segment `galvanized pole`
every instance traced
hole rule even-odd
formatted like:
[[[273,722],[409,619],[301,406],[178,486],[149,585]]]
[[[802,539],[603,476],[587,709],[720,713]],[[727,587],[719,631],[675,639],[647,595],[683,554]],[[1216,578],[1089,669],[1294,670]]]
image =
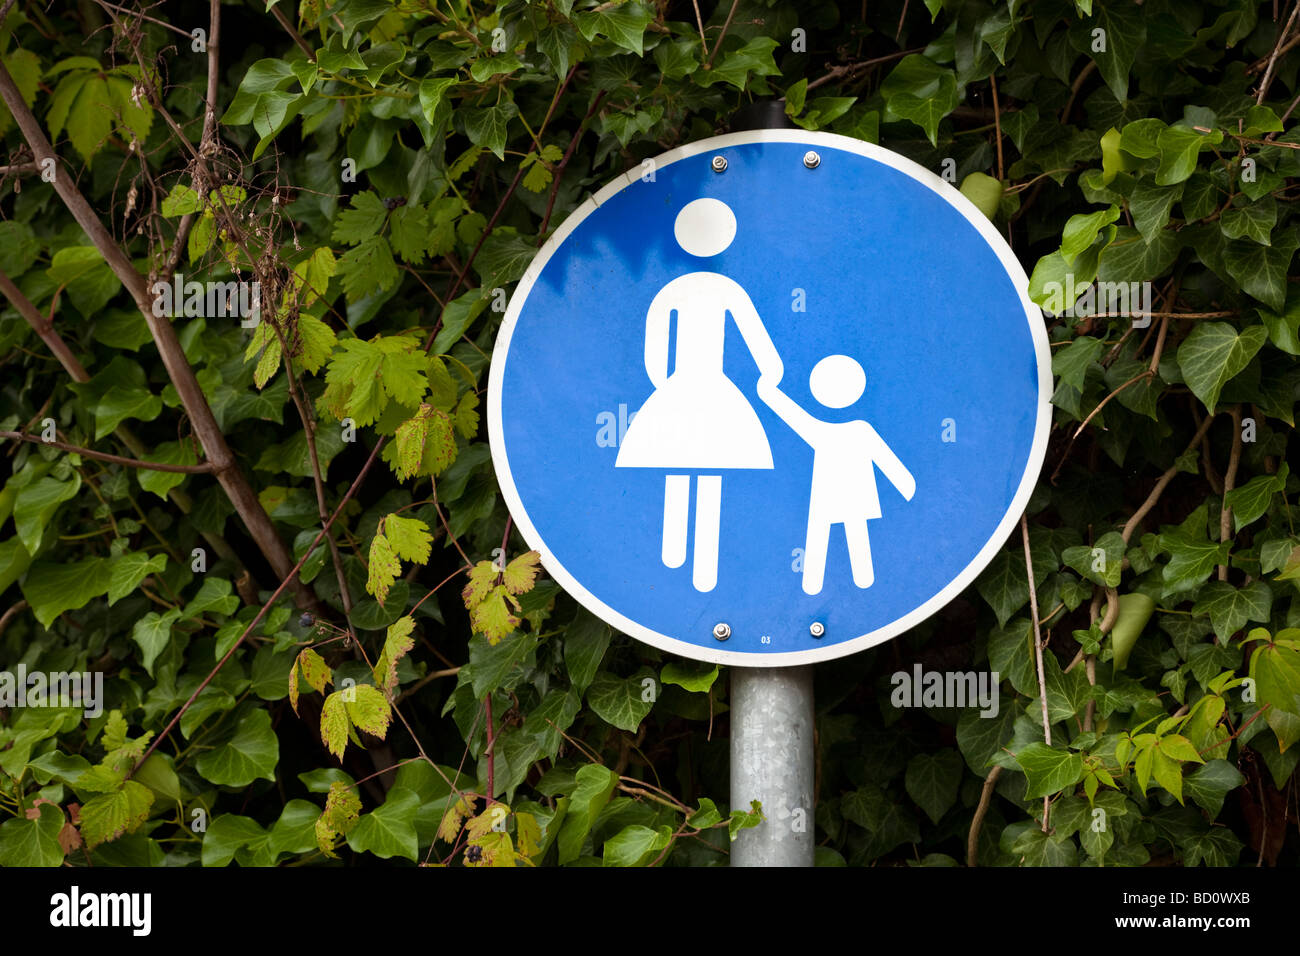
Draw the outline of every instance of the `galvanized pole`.
[[[731,846],[731,866],[812,866],[814,857],[814,744],[813,671],[811,665],[781,668],[733,667],[730,672],[730,808],[747,810],[752,800],[760,801],[765,819],[759,826],[741,831]],[[753,103],[731,117],[732,132],[748,129],[793,127],[779,100]]]
[[[731,848],[731,866],[812,866],[814,851],[814,750],[813,671],[810,665],[783,668],[733,667],[730,672],[730,732],[731,736],[730,803],[732,809],[747,809],[753,799],[761,802],[765,821],[754,828],[740,831]]]

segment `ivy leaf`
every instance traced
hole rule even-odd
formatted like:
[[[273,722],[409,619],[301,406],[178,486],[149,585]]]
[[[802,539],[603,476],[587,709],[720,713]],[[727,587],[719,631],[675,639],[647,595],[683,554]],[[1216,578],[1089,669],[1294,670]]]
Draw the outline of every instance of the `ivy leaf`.
[[[62,865],[65,855],[59,836],[65,823],[65,815],[59,806],[46,802],[36,808],[36,818],[31,818],[21,814],[0,825],[0,867],[56,867]]]
[[[558,863],[562,865],[577,859],[581,853],[583,843],[601,810],[605,807],[618,783],[618,777],[614,772],[599,764],[587,764],[578,769],[575,776],[576,787],[570,798],[567,813],[557,838],[558,852]]]
[[[1232,239],[1246,239],[1265,246],[1271,245],[1271,233],[1277,221],[1277,204],[1270,194],[1257,201],[1240,207],[1226,209],[1220,219],[1220,227],[1225,237]]]
[[[1279,643],[1260,644],[1252,654],[1249,667],[1249,675],[1255,683],[1258,701],[1261,705],[1267,704],[1276,709],[1293,714],[1300,712],[1300,701],[1296,700],[1300,692],[1300,651]]]
[[[1292,231],[1273,237],[1272,245],[1265,246],[1245,240],[1229,241],[1223,253],[1224,267],[1247,294],[1262,302],[1275,312],[1281,312],[1285,305],[1290,264],[1300,240]],[[1261,327],[1253,326],[1243,331],[1243,335]]]
[[[1017,761],[1026,774],[1027,782],[1026,799],[1034,799],[1057,793],[1078,783],[1083,778],[1083,762],[1080,754],[1057,749],[1041,742],[1026,744],[1015,756]]]
[[[1125,547],[1122,535],[1117,532],[1109,532],[1096,540],[1092,547],[1083,545],[1066,548],[1061,553],[1061,561],[1085,578],[1104,587],[1115,588],[1120,584]]]
[[[644,674],[639,673],[629,678],[620,678],[605,671],[597,674],[586,692],[587,703],[596,714],[608,723],[623,730],[635,733],[652,708],[654,699],[648,699],[643,689]]]
[[[48,628],[63,611],[80,608],[96,597],[107,592],[112,582],[111,562],[107,559],[91,558],[69,564],[52,564],[38,563],[31,565],[21,585],[22,592],[42,627]]]
[[[112,562],[110,585],[108,589],[108,601],[110,606],[135,590],[148,575],[164,571],[167,561],[167,554],[159,553],[151,557],[142,552],[130,552],[119,557]]]
[[[173,624],[181,617],[181,610],[173,609],[161,615],[156,612],[150,612],[135,623],[131,637],[142,650],[141,662],[147,672],[153,677],[153,664],[158,656],[170,642]]]
[[[1204,864],[1210,867],[1229,867],[1235,865],[1244,845],[1231,831],[1221,826],[1212,826],[1205,831],[1188,837],[1181,845],[1184,857],[1184,865],[1189,867]]]
[[[1277,474],[1257,476],[1245,484],[1228,492],[1225,496],[1225,505],[1232,509],[1234,529],[1238,531],[1243,527],[1256,521],[1268,511],[1275,495],[1284,492],[1289,472],[1289,465],[1284,462],[1279,465]]]
[[[977,590],[993,609],[1001,628],[1029,599],[1029,585],[1023,556],[1009,551],[999,553],[977,580]]]
[[[630,867],[640,866],[653,860],[669,845],[673,837],[673,828],[665,824],[653,829],[639,825],[629,825],[605,841],[603,848],[603,866]]]
[[[440,110],[449,103],[448,94],[459,82],[455,77],[430,77],[421,81],[419,88],[419,101],[421,110],[427,122],[437,130],[440,128]]]
[[[1267,333],[1263,326],[1250,326],[1239,333],[1231,325],[1221,322],[1198,323],[1178,348],[1177,360],[1186,384],[1211,413],[1215,410],[1222,388],[1246,367],[1267,339]]]
[[[612,632],[607,624],[584,610],[580,610],[578,615],[565,633],[564,642],[564,661],[573,687],[580,693],[589,686],[597,671],[611,640]]]
[[[601,8],[595,11],[577,13],[571,20],[586,41],[591,42],[598,36],[606,37],[617,46],[639,56],[643,55],[643,38],[646,29],[655,18],[654,9],[638,0],[631,1],[608,10]]]
[[[431,347],[432,355],[444,355],[461,337],[466,329],[489,303],[482,290],[474,289],[447,303],[441,317],[441,327]]]
[[[1239,589],[1224,581],[1212,581],[1202,589],[1192,610],[1192,614],[1208,614],[1212,623],[1216,637],[1223,642],[1240,630],[1251,620],[1264,623],[1268,622],[1273,598],[1272,591],[1264,581],[1258,581]]]
[[[212,819],[203,837],[201,856],[202,865],[206,867],[219,867],[228,865],[240,849],[267,839],[267,831],[251,817],[231,814],[222,814]]]
[[[662,669],[660,678],[663,683],[680,686],[689,692],[708,692],[719,675],[719,667],[702,662],[684,661],[669,661]]]
[[[1241,785],[1246,780],[1234,765],[1223,759],[1215,759],[1207,762],[1184,780],[1185,793],[1210,814],[1211,819],[1218,815],[1223,805],[1227,793]]]
[[[500,161],[504,161],[504,150],[507,139],[507,130],[510,119],[518,114],[518,109],[512,101],[490,107],[461,109],[460,114],[464,121],[466,134],[472,143],[491,151]]]
[[[270,714],[266,709],[255,708],[247,711],[239,721],[232,739],[198,756],[195,767],[206,780],[219,785],[242,788],[259,778],[274,781],[276,766],[279,760],[279,741],[272,730]]]
[[[881,92],[885,97],[888,114],[913,122],[924,130],[932,145],[936,145],[939,122],[958,106],[957,80],[954,74],[921,54],[912,54],[902,59],[881,85]]]
[[[1159,165],[1155,179],[1156,186],[1168,186],[1178,184],[1189,178],[1196,168],[1200,148],[1212,142],[1211,138],[1188,128],[1172,126],[1161,129],[1156,138],[1156,145],[1159,157]]]
[[[52,524],[53,517],[61,504],[75,496],[81,485],[80,473],[75,473],[70,481],[60,481],[48,475],[21,488],[13,498],[13,516],[18,538],[30,556],[39,552],[47,528]]]
[[[1140,180],[1134,187],[1129,197],[1129,208],[1132,215],[1134,224],[1145,243],[1149,244],[1153,239],[1169,222],[1172,206],[1181,197],[1183,190],[1181,184],[1176,188],[1160,186]]]
[[[394,787],[387,794],[384,804],[359,818],[347,836],[348,845],[356,852],[370,852],[383,859],[401,856],[415,863],[418,859],[418,842],[415,825],[415,817],[420,805],[419,795],[409,789]]]
[[[905,785],[907,792],[936,825],[956,800],[963,769],[963,760],[955,750],[945,750],[935,754],[917,754],[909,762],[905,777]]]
[[[1113,204],[1106,209],[1086,214],[1077,214],[1070,217],[1063,230],[1060,253],[1067,265],[1072,265],[1079,254],[1091,247],[1101,229],[1117,220],[1120,214],[1119,207]]]
[[[1082,391],[1087,373],[1099,357],[1104,346],[1102,340],[1087,336],[1080,336],[1054,354],[1052,363],[1053,373],[1064,382],[1077,390]]]

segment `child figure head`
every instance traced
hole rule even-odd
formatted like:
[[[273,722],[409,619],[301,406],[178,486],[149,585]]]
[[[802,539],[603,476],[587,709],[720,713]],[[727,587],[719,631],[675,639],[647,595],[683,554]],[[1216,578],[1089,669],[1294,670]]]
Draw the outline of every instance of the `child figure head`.
[[[809,385],[812,396],[824,406],[831,408],[845,408],[857,401],[865,391],[865,373],[861,365],[851,357],[837,354],[828,356],[817,363],[810,375]]]

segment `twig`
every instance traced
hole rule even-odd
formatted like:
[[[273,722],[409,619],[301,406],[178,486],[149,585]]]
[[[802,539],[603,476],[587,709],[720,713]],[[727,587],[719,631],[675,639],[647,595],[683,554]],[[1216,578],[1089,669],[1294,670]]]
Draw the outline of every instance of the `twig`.
[[[1060,116],[1060,123],[1065,123],[1083,84],[1093,71],[1097,70],[1097,60],[1089,59],[1072,84],[1070,96]]]
[[[708,57],[704,65],[704,70],[711,70],[713,59],[721,47],[729,28],[737,8],[739,0],[732,0],[731,6],[721,31],[720,35]]]
[[[997,158],[998,181],[1002,182],[1004,178],[1004,162],[1002,136],[1000,128],[1000,108],[996,80],[994,74],[989,75],[994,113],[994,122]]]
[[[0,616],[0,635],[2,635],[12,619],[29,606],[26,600],[21,599],[7,609],[3,616]]]
[[[1027,571],[1036,661],[1045,743],[1051,745],[1050,723],[1046,695],[1046,691],[1038,608],[1027,519],[1027,512],[1022,512],[1021,523],[1022,539]],[[1042,829],[1044,833],[1048,832],[1048,819],[1050,808],[1049,799],[1045,795]]]
[[[1234,405],[1230,410],[1233,432],[1229,463],[1223,479],[1223,502],[1220,519],[1220,542],[1230,541],[1232,525],[1232,510],[1227,501],[1227,496],[1234,488],[1242,451],[1241,418],[1241,405]],[[1227,581],[1228,567],[1226,563],[1218,566],[1218,581]],[[1300,10],[1300,0],[1298,0],[1296,9]]]
[[[1147,498],[1124,525],[1121,535],[1127,547],[1133,533],[1144,518],[1151,511],[1178,470],[1176,461],[1158,480]],[[1203,421],[1183,454],[1194,449],[1206,435],[1214,419],[1212,413]]]
[[[978,838],[981,827],[990,805],[995,785],[1003,769],[1001,765],[996,765],[990,772],[984,782],[978,804],[974,814],[968,835],[967,846],[967,865],[973,867],[977,865]]]
[[[1256,99],[1256,105],[1262,105],[1272,81],[1274,68],[1282,46],[1295,21],[1297,16],[1300,12],[1300,0],[1294,3],[1289,19],[1279,34],[1268,60]]]
[[[845,64],[833,67],[828,73],[810,82],[805,91],[810,91],[841,78],[850,76],[860,70],[875,65],[903,58],[914,53],[924,52],[924,47],[898,51],[894,53],[850,64]]]
[[[85,457],[125,466],[157,471],[188,474],[211,473],[214,469],[211,463],[201,463],[193,465],[181,465],[144,461],[96,451],[54,440],[46,440],[40,437],[15,431],[0,431],[0,438],[7,438],[55,448]]]
[[[288,33],[298,47],[306,56],[310,62],[317,62],[314,51],[288,19],[282,10],[277,6],[272,6],[271,11],[284,30]]]
[[[587,121],[596,113],[605,94],[603,90],[598,93],[583,119],[579,124],[562,158],[555,171],[551,190],[539,230],[539,247],[544,243],[552,212],[557,196],[562,176],[585,129]]]
[[[692,0],[693,5],[702,46],[702,51],[707,58],[709,53],[699,5],[698,0]]]

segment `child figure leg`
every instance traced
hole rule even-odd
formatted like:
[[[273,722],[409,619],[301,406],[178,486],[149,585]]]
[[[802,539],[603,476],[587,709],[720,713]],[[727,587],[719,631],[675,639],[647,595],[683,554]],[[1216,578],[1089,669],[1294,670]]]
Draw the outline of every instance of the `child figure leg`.
[[[844,525],[854,583],[860,588],[868,588],[874,583],[874,573],[866,519],[846,521]]]

